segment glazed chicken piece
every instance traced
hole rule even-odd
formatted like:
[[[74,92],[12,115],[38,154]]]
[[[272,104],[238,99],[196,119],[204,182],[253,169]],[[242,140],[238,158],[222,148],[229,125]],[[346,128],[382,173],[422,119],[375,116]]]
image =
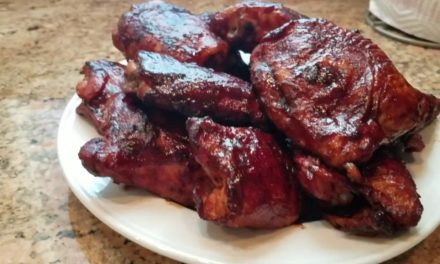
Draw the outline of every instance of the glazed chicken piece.
[[[194,62],[200,65],[211,67],[221,70],[224,66],[224,62],[228,54],[228,44],[212,33],[207,25],[202,19],[186,10],[161,1],[151,1],[133,5],[131,10],[122,15],[117,26],[113,32],[113,44],[124,54],[127,59],[136,59],[139,51],[144,50],[170,55],[180,61],[185,62]]]
[[[359,187],[359,191],[374,209],[378,207],[387,213],[392,218],[395,225],[400,228],[408,228],[416,225],[420,219],[423,209],[419,196],[416,190],[416,186],[412,177],[403,162],[399,159],[387,154],[377,153],[373,159],[362,169],[363,179]]]
[[[97,176],[110,176],[115,183],[120,183],[145,189],[162,197],[193,208],[192,191],[196,180],[203,172],[198,164],[194,161],[189,146],[184,126],[180,128],[185,123],[174,115],[172,116],[150,110],[153,124],[143,109],[140,101],[135,96],[126,94],[121,92],[121,86],[125,82],[120,73],[125,70],[122,65],[105,61],[88,62],[84,67],[85,78],[77,87],[78,94],[85,100],[78,109],[78,113],[85,115],[95,126],[104,137],[91,139],[80,149],[79,156],[83,165],[89,172]],[[167,126],[160,125],[168,122]],[[88,95],[87,99],[82,95]],[[166,122],[162,119],[167,118]]]
[[[77,113],[84,117],[95,126],[99,134],[105,137],[109,137],[122,138],[133,133],[133,127],[128,124],[142,123],[154,125],[164,129],[182,137],[186,138],[185,118],[174,113],[151,108],[147,108],[134,96],[126,96],[123,89],[127,82],[125,75],[126,66],[119,63],[103,60],[87,61],[82,70],[85,77],[76,87],[77,94],[83,100],[77,109]],[[143,114],[132,114],[136,112],[143,113],[147,113],[148,118]],[[124,121],[119,124],[118,121]],[[131,121],[127,122],[130,118]]]
[[[433,96],[424,94],[412,87],[397,70],[383,51],[376,45],[356,32],[345,30],[324,19],[300,19],[289,23],[269,34],[251,54],[251,78],[268,116],[275,125],[297,145],[322,159],[326,164],[339,168],[355,163],[366,162],[378,147],[388,143],[405,134],[421,129],[438,115],[440,108],[439,100]]]
[[[133,81],[126,88],[127,92],[136,93],[141,100],[147,105],[151,105],[163,109],[176,111],[186,116],[210,116],[215,120],[222,123],[236,125],[254,125],[260,127],[266,127],[265,115],[261,111],[257,99],[252,90],[251,84],[228,74],[215,72],[211,69],[201,67],[193,63],[182,63],[169,56],[143,51],[138,54],[137,66],[132,60],[127,68],[127,78]]]
[[[295,175],[302,189],[308,194],[329,206],[341,206],[350,204],[353,201],[354,195],[353,189],[347,178],[337,171],[324,164],[317,158],[297,151],[293,155],[293,160],[295,168]]]
[[[77,113],[85,117],[88,121],[92,123],[99,133],[104,136],[108,134],[109,126],[110,123],[108,121],[109,117],[106,108],[106,102],[111,97],[122,92],[121,88],[125,81],[124,71],[125,67],[118,63],[102,60],[97,61],[90,61],[86,63],[81,72],[87,77],[77,85],[76,89],[77,95],[83,100],[77,109]]]
[[[358,192],[364,197],[368,204],[352,215],[340,216],[342,215],[326,215],[326,220],[339,229],[353,233],[372,235],[391,235],[417,225],[424,210],[417,193],[415,184],[410,174],[402,161],[389,153],[382,152],[375,154],[374,159],[368,162],[362,170],[362,181],[356,187]]]
[[[204,14],[203,19],[209,24],[212,31],[225,40],[234,48],[249,52],[256,46],[267,33],[277,28],[290,21],[306,17],[286,7],[281,4],[256,1],[246,1],[229,6],[223,10],[209,15]]]
[[[208,118],[188,118],[187,127],[191,144],[196,161],[201,165],[207,175],[197,185],[194,192],[196,208],[200,217],[205,220],[212,221],[225,226],[236,227],[263,228],[267,229],[281,227],[291,224],[298,219],[300,198],[293,177],[293,169],[288,159],[271,135],[252,128],[241,128],[227,127],[216,124]]]

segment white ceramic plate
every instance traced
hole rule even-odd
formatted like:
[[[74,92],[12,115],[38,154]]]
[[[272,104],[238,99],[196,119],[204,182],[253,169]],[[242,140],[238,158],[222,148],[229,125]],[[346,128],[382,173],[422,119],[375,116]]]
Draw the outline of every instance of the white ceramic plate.
[[[96,178],[89,174],[82,166],[77,154],[83,143],[97,135],[92,126],[75,113],[75,109],[81,100],[75,95],[69,102],[61,119],[58,135],[58,152],[61,165],[71,189],[82,203],[98,218],[113,229],[134,242],[158,253],[180,261],[192,263],[335,263],[376,263],[396,256],[414,246],[430,234],[439,225],[440,215],[438,204],[440,200],[438,166],[440,162],[440,122],[434,123],[424,131],[423,136],[427,146],[421,154],[415,155],[415,160],[408,166],[413,174],[425,209],[419,225],[409,232],[395,239],[376,239],[351,236],[334,229],[324,222],[318,221],[270,231],[236,230],[228,229],[200,220],[195,212],[151,195],[145,191],[137,190],[126,190],[114,184],[107,178]]]

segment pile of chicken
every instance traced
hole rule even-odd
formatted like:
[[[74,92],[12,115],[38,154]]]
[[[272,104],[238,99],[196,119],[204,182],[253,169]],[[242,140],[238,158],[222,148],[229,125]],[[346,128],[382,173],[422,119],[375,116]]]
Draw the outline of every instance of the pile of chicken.
[[[152,1],[134,5],[120,19],[113,33],[113,43],[126,57],[128,65],[102,60],[88,61],[83,68],[84,80],[77,85],[77,92],[83,101],[76,111],[93,124],[101,136],[86,143],[78,154],[86,170],[97,176],[111,177],[114,182],[145,189],[162,197],[196,210],[201,218],[229,227],[278,228],[309,219],[313,216],[321,217],[338,229],[361,235],[392,235],[417,225],[423,210],[413,179],[398,154],[403,150],[408,152],[421,151],[424,145],[418,132],[435,118],[440,110],[440,100],[413,88],[397,70],[382,50],[357,32],[344,29],[325,19],[309,18],[279,4],[250,1],[232,5],[219,12],[195,15],[186,10],[161,1]],[[238,51],[251,53],[249,66],[242,61]]]

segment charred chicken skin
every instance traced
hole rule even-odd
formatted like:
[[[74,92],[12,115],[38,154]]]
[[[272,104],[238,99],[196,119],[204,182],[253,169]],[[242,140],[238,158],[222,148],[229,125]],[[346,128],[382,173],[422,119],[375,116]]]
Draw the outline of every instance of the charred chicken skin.
[[[249,52],[261,41],[266,34],[288,22],[296,19],[306,17],[280,4],[257,1],[246,1],[229,6],[221,11],[209,15],[205,15],[204,18],[208,23],[212,31],[225,40],[234,48]]]
[[[215,72],[211,69],[201,67],[193,63],[182,63],[169,56],[143,51],[138,54],[137,65],[131,61],[127,70],[128,78],[134,81],[125,89],[129,92],[137,93],[138,97],[147,105],[151,105],[163,109],[176,111],[188,117],[199,117],[208,115],[218,122],[234,125],[252,125],[262,127],[266,126],[266,119],[253,92],[251,84],[228,74]]]
[[[268,116],[274,124],[298,146],[316,155],[329,165],[336,167],[342,167],[350,163],[366,162],[380,145],[386,144],[407,133],[418,130],[434,119],[438,115],[440,108],[439,100],[433,96],[424,94],[412,87],[397,70],[383,51],[376,45],[356,32],[345,30],[324,19],[302,19],[292,21],[268,35],[253,51],[251,57],[251,78]]]
[[[287,157],[280,148],[271,135],[252,128],[242,128],[226,127],[215,123],[208,118],[190,118],[187,122],[187,128],[195,159],[203,168],[207,176],[203,177],[201,182],[196,186],[194,193],[196,206],[199,216],[203,219],[211,221],[230,227],[275,228],[291,224],[297,220],[299,212],[299,194],[293,179],[293,169]]]
[[[362,181],[358,184],[354,185],[358,193],[365,199],[368,204],[353,214],[345,215],[335,215],[329,214],[325,217],[327,221],[337,228],[352,233],[371,235],[391,235],[417,225],[421,217],[423,211],[423,207],[420,201],[413,178],[401,160],[390,153],[381,152],[375,154],[374,158],[367,163],[362,169]]]
[[[115,183],[120,183],[145,189],[162,197],[189,207],[193,207],[192,190],[198,177],[203,173],[192,157],[187,138],[184,132],[184,128],[163,127],[158,125],[165,114],[151,111],[157,123],[152,123],[137,98],[121,92],[121,87],[124,83],[123,73],[125,69],[122,65],[105,61],[93,61],[85,64],[83,71],[86,77],[77,87],[78,94],[83,98],[83,102],[78,109],[78,113],[85,115],[95,126],[103,136],[89,141],[80,149],[79,156],[83,165],[88,171],[97,176],[110,176]],[[166,121],[176,126],[183,123],[179,120],[170,119]]]
[[[127,59],[136,59],[139,51],[144,50],[170,55],[180,61],[187,62],[192,62],[209,67],[222,69],[228,54],[228,44],[212,33],[209,29],[208,25],[199,17],[192,14],[186,10],[161,1],[156,0],[133,5],[131,10],[122,15],[116,28],[113,32],[113,44],[124,54]]]

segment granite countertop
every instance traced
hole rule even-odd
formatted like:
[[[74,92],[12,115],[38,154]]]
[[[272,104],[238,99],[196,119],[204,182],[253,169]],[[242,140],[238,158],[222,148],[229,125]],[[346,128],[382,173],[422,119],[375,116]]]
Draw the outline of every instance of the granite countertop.
[[[0,0],[0,106],[0,247],[1,263],[176,263],[141,247],[114,232],[88,212],[68,188],[57,159],[56,136],[59,120],[66,103],[73,94],[75,85],[81,78],[79,71],[85,60],[101,58],[119,60],[123,57],[112,46],[110,32],[119,15],[128,8],[133,1],[101,0],[37,0],[33,1],[19,0]],[[300,11],[311,16],[321,16],[332,20],[345,27],[360,29],[364,35],[374,40],[388,54],[410,83],[424,91],[440,96],[440,51],[411,46],[390,40],[372,31],[364,22],[367,6],[367,0],[352,1],[338,0],[331,1],[321,0],[303,1],[284,1]],[[440,227],[419,245],[388,263],[440,263]],[[231,1],[171,1],[195,11],[218,9],[220,5]]]

